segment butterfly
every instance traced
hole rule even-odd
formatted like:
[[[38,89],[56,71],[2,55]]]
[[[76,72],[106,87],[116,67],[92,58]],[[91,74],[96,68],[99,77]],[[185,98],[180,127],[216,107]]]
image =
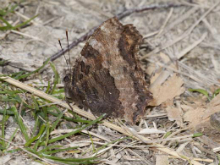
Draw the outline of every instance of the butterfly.
[[[81,56],[75,63],[71,72],[67,73],[63,79],[65,90],[65,95],[68,100],[74,102],[78,105],[91,110],[96,116],[105,113],[109,116],[122,118],[131,123],[135,123],[141,119],[144,115],[149,102],[153,100],[151,92],[148,89],[148,85],[146,82],[144,73],[140,66],[140,63],[138,59],[138,54],[139,46],[142,41],[142,37],[132,24],[122,25],[115,17],[106,21],[97,28],[87,41],[81,52]]]

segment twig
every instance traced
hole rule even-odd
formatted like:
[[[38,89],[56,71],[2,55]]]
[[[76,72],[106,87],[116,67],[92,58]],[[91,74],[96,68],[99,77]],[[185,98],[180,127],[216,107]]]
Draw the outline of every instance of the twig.
[[[183,4],[175,4],[169,3],[171,4],[158,4],[150,5],[145,7],[133,9],[128,10],[115,16],[116,18],[120,20],[125,17],[134,13],[142,12],[147,10],[151,10],[164,8],[168,8],[181,7],[185,5]],[[50,60],[53,61],[55,60],[64,54],[71,49],[76,46],[80,43],[84,41],[93,34],[93,32],[100,26],[95,26],[97,27],[94,27],[85,34],[78,39],[77,39],[74,41],[67,47],[62,50],[61,50],[50,57]]]
[[[189,52],[203,41],[207,35],[207,33],[204,33],[201,38],[190,45],[177,54],[177,59],[180,59],[181,58]]]
[[[184,4],[177,4],[169,3],[167,4],[155,4],[140,8],[135,9],[131,9],[124,12],[120,14],[116,15],[116,18],[121,19],[125,17],[134,13],[142,12],[147,10],[151,10],[164,8],[168,8],[181,7],[186,5]]]
[[[24,15],[23,14],[16,11],[15,12],[16,14],[26,20],[26,21],[32,19]],[[41,25],[39,24],[41,23],[36,22],[38,21],[32,20],[30,22],[37,26]]]
[[[167,26],[164,30],[161,35],[165,34],[167,32],[171,29],[173,28],[188,18],[196,12],[199,8],[200,7],[193,7],[185,13],[179,17],[175,18],[177,19],[175,20],[168,25]]]
[[[169,21],[173,13],[173,8],[171,8],[169,13],[167,17],[161,27],[157,35],[155,36],[158,37],[162,34],[162,33],[164,30],[164,29],[167,25],[167,24]]]
[[[18,35],[24,36],[30,38],[34,40],[43,42],[43,43],[48,45],[48,42],[45,41],[37,37],[27,34],[14,30],[12,30],[10,31],[16,34],[20,34]],[[55,45],[50,45],[53,46]]]

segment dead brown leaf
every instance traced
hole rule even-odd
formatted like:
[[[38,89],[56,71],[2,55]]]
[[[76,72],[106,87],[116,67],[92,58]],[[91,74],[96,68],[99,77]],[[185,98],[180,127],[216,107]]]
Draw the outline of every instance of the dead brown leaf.
[[[182,115],[182,111],[180,107],[174,107],[173,102],[174,98],[182,94],[185,90],[183,86],[184,83],[181,77],[172,71],[164,69],[163,67],[158,68],[156,63],[155,65],[151,65],[148,69],[148,73],[154,74],[153,75],[150,80],[151,82],[150,91],[152,92],[154,100],[152,103],[153,106],[158,106],[162,104],[163,104],[167,112],[168,117],[171,121],[176,120],[178,125],[182,127],[183,126]],[[176,66],[165,53],[160,53],[160,54],[157,61],[171,68],[176,70],[177,68]]]
[[[179,107],[171,106],[166,108],[167,114],[168,117],[170,121],[171,121],[175,120],[178,126],[183,127],[182,112],[182,111]]]
[[[175,74],[174,73],[171,77],[166,80],[163,84],[159,83],[154,85],[155,86],[150,87],[150,91],[153,93],[154,101],[154,106],[157,106],[165,102],[173,99],[181,94],[185,91],[185,88],[183,86],[183,81],[180,77]]]
[[[177,96],[178,96],[184,92],[185,90],[185,88],[183,86],[184,83],[181,77],[172,71],[164,69],[163,67],[157,68],[156,64],[149,67],[148,72],[149,73],[153,74],[153,75],[150,80],[151,82],[150,91],[152,92],[154,99],[154,103],[151,103],[155,106],[157,106],[167,101],[172,100]],[[169,57],[163,53],[160,53],[158,60],[159,61],[165,65],[171,67],[169,68],[177,69],[176,65],[174,65],[172,61],[170,61]]]
[[[193,127],[194,128],[198,128],[205,124],[205,125],[209,124],[209,120],[211,115],[217,112],[220,112],[220,95],[217,95],[211,102],[202,106],[201,105],[196,108],[193,107],[196,105],[192,105],[190,109],[189,107],[187,111],[184,115],[184,119],[185,121],[189,121],[189,126]]]

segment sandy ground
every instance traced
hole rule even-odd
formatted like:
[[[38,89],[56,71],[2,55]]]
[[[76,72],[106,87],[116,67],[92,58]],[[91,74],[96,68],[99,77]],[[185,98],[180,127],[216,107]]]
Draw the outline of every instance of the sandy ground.
[[[40,1],[30,1],[24,2],[22,7],[18,7],[15,14],[10,19],[12,24],[17,22],[26,20],[38,14],[38,17],[32,21],[31,25],[16,31],[0,31],[0,58],[9,61],[9,65],[0,67],[0,73],[5,74],[13,73],[21,70],[32,71],[41,66],[46,59],[60,50],[58,39],[60,39],[64,47],[67,45],[65,31],[69,30],[69,38],[71,42],[77,39],[94,27],[106,20],[129,9],[139,8],[154,4],[180,3],[184,6],[162,9],[150,10],[132,14],[120,20],[124,24],[133,24],[144,37],[143,49],[140,51],[141,56],[148,55],[147,61],[159,66],[156,61],[159,53],[165,53],[177,66],[179,76],[183,79],[185,88],[203,88],[210,92],[220,86],[219,80],[220,72],[220,55],[219,51],[220,47],[220,4],[216,4],[219,0],[212,0],[208,1],[202,0],[184,0],[186,1],[166,0],[90,0],[59,0],[55,1],[49,0],[44,0]],[[16,154],[12,155],[6,155],[2,157],[4,164],[39,164],[31,162],[31,159],[26,159],[27,155],[20,157]],[[53,79],[53,71],[49,68],[41,74],[42,82],[37,78],[28,82],[37,82],[45,84]],[[61,78],[64,74],[64,71],[67,66],[64,58],[61,57],[54,61]],[[76,58],[80,56],[80,52],[83,47],[85,42],[84,41],[70,51],[71,59],[73,63]],[[138,152],[140,157],[143,157],[150,164],[154,164],[158,158],[156,155],[149,157],[150,151],[144,152]],[[125,158],[124,161],[118,161],[114,164],[146,164],[146,161],[130,161]],[[185,161],[175,159],[170,161],[170,164],[187,164]],[[0,0],[0,5],[6,6],[11,2]],[[192,96],[192,94],[186,90],[183,96]],[[146,45],[151,50],[144,50]],[[202,157],[206,158],[206,152],[204,152]],[[143,60],[143,68],[147,62]],[[120,157],[122,155],[116,155],[116,158]],[[211,159],[215,159],[212,154]],[[11,128],[13,131],[13,123]]]

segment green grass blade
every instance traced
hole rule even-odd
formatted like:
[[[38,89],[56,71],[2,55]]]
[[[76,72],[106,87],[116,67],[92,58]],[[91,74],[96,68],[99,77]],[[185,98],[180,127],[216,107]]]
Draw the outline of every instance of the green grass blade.
[[[14,115],[14,112],[10,111],[10,109],[7,109],[6,111],[6,115]],[[2,114],[3,115],[5,111],[5,110],[0,109],[0,114]]]
[[[50,65],[54,73],[54,83],[52,84],[54,84],[52,89],[50,93],[53,94],[56,88],[56,86],[59,82],[60,78],[59,79],[59,75],[54,64],[51,62],[50,61]]]
[[[63,114],[62,119],[63,119],[67,121],[78,122],[86,124],[90,123],[90,121],[89,120],[85,120],[81,119],[82,120],[71,118],[73,117],[67,117],[64,115]],[[56,113],[51,111],[48,111],[48,113],[56,117],[57,117],[61,114],[60,113]],[[1,114],[1,110],[0,112]]]
[[[18,7],[18,4],[16,4],[12,6],[5,14],[12,13],[15,11],[16,7]]]
[[[14,116],[15,120],[19,126],[20,129],[26,141],[30,140],[29,139],[28,132],[27,134],[27,129],[23,122],[23,121],[18,113],[18,112],[15,106],[13,106],[12,109],[13,113],[14,111]]]
[[[36,133],[40,125],[39,122],[39,117],[37,117],[39,116],[35,117],[35,124],[32,132],[35,133]],[[34,114],[35,114],[35,113],[34,112]]]
[[[62,118],[64,114],[62,111],[58,117],[57,117],[56,121],[52,124],[51,131],[53,131],[61,121]]]
[[[50,134],[51,130],[50,132],[51,128],[49,121],[47,124],[46,131],[46,138],[45,136],[46,140],[44,142],[45,146],[49,145],[48,144]]]
[[[210,102],[211,98],[210,99],[209,94],[206,90],[202,89],[195,89],[189,88],[191,89],[187,89],[191,92],[197,92],[202,94],[206,96]]]
[[[194,137],[192,138],[203,136],[203,134],[201,133],[195,133],[195,135],[194,133],[192,137]]]
[[[127,139],[131,139],[131,137],[126,137],[118,139],[117,139],[107,143],[96,149],[95,152],[97,152],[107,147],[111,144],[115,144],[114,143],[122,141]]]
[[[213,98],[220,93],[220,88],[218,88],[218,89],[214,91],[212,98]]]
[[[103,117],[103,115],[101,116],[95,120],[92,121],[88,124],[84,126],[83,126],[80,128],[76,130],[61,136],[51,139],[50,139],[48,143],[52,143],[63,139],[78,133],[85,129],[86,128],[94,124],[95,124],[100,121]]]
[[[0,31],[4,31],[9,30],[11,29],[7,26],[2,26],[1,28],[0,26]]]
[[[22,150],[19,148],[14,149],[5,151],[4,152],[5,154],[10,153],[14,153]]]
[[[3,27],[8,27],[7,31],[8,30],[10,29],[14,27],[6,20],[2,17],[0,17],[0,20],[7,25]]]
[[[5,16],[9,13],[11,13],[15,11],[16,7],[18,7],[18,4],[13,5],[10,9],[9,8],[8,10],[9,6],[5,8],[0,10],[0,16]]]
[[[24,71],[23,74],[22,74],[18,76],[12,78],[14,78],[18,80],[27,78],[28,77],[32,75],[33,74],[37,73],[41,70],[47,65],[50,60],[49,57],[44,63],[44,64],[32,72],[24,74]]]
[[[58,157],[46,155],[42,154],[43,157],[53,160],[65,163],[75,163],[73,162],[83,164],[87,163],[86,164],[90,163],[88,164],[94,163],[94,160],[98,158],[93,157],[91,158],[65,158],[65,159]]]
[[[12,30],[15,30],[21,27],[26,25],[38,16],[37,14],[36,16],[34,16],[28,20],[24,22],[13,27],[12,26]]]
[[[5,10],[3,9],[1,9],[0,12],[0,16],[5,16],[6,14]]]
[[[6,149],[8,149],[10,145],[10,144],[14,138],[18,131],[18,128],[16,128],[16,129],[12,135],[9,140],[9,142],[6,147]]]
[[[166,132],[168,133],[164,134],[163,138],[165,139],[171,135],[173,133],[169,132]]]
[[[4,112],[1,124],[2,129],[1,133],[2,132],[1,138],[2,137],[4,140],[5,136],[5,126],[7,121],[9,117],[6,113],[6,109],[4,109]],[[6,142],[2,140],[1,141],[1,148],[5,149],[6,147]]]
[[[45,126],[46,127],[43,123],[41,126],[38,134],[32,138],[31,138],[25,143],[25,147],[31,146],[29,145],[34,142],[36,140],[42,135],[45,130]]]
[[[6,96],[2,96],[1,100],[4,102],[8,102],[16,104],[17,103],[21,103],[22,101],[20,97],[21,96],[16,95],[12,96],[13,95],[4,95]]]
[[[42,143],[44,138],[45,138],[46,131],[44,131],[40,136],[38,139],[39,140],[35,143],[34,148],[35,152],[40,144],[41,143]]]
[[[51,155],[49,154],[54,154],[60,152],[67,151],[79,148],[77,147],[69,147],[67,148],[61,149],[57,149],[50,151],[46,151],[42,152],[42,154]]]
[[[49,146],[45,146],[42,150],[38,151],[41,153],[42,151],[42,153],[48,151],[59,148],[64,147],[60,145],[51,145]]]
[[[19,77],[27,74],[25,71],[22,71],[14,73],[11,75],[9,76],[17,80],[22,79]]]
[[[28,151],[42,158],[45,158],[60,162],[69,164],[70,162],[71,164],[76,163],[81,165],[86,164],[90,164],[95,162],[93,161],[97,159],[96,157],[86,158],[66,158],[64,159],[59,157],[53,156],[38,152],[36,150],[29,148],[24,148]]]
[[[0,59],[0,66],[4,66],[8,64],[10,62],[7,60]]]
[[[45,93],[49,94],[50,89],[51,85],[49,80],[48,82],[48,85],[46,90]]]

